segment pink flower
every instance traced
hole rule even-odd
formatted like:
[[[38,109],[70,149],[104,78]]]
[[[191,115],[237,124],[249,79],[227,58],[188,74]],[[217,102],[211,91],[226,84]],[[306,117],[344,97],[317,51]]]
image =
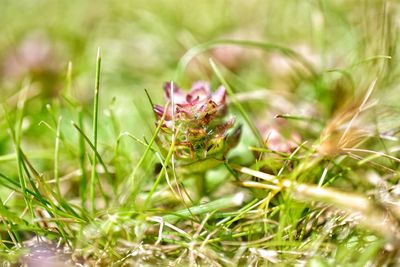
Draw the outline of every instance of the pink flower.
[[[171,82],[164,83],[165,97],[170,104],[166,110],[165,123],[168,128],[174,115],[176,121],[182,121],[191,122],[197,125],[206,125],[212,120],[217,117],[223,116],[226,110],[225,104],[226,96],[226,91],[224,87],[220,86],[215,93],[212,94],[209,83],[201,81],[193,83],[192,87],[188,93],[183,92],[179,87]],[[164,112],[164,107],[156,104],[153,108],[159,119],[161,118]],[[175,110],[172,109],[174,105]]]
[[[291,135],[287,138],[281,133],[279,128],[275,127],[270,127],[266,132],[265,137],[265,141],[268,148],[273,151],[285,153],[291,153],[294,149],[298,147],[298,144],[301,142],[300,137],[296,132],[289,134]]]
[[[164,85],[165,97],[169,104],[166,109],[159,105],[155,105],[153,109],[159,120],[165,115],[162,127],[163,131],[159,137],[161,143],[165,149],[169,148],[171,141],[171,130],[174,122],[179,131],[175,137],[176,156],[181,159],[197,159],[226,154],[228,150],[236,145],[240,137],[240,127],[228,134],[228,132],[233,126],[235,121],[234,117],[224,122],[223,118],[226,113],[226,91],[224,87],[220,86],[215,93],[211,92],[210,85],[206,82],[200,81],[194,83],[187,94],[177,86],[171,82]]]

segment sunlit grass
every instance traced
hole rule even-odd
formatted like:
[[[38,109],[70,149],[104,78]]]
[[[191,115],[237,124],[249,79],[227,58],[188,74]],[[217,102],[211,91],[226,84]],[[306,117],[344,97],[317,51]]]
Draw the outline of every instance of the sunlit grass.
[[[5,2],[0,14],[0,24],[8,24],[0,38],[0,85],[1,89],[0,134],[0,261],[5,264],[62,262],[69,265],[130,266],[155,265],[190,266],[268,266],[276,264],[286,266],[383,266],[398,265],[400,240],[399,179],[399,87],[398,47],[399,4],[394,1],[252,1],[243,2],[219,1],[188,2],[184,1],[129,1],[76,4],[64,1]],[[241,129],[240,143],[222,153],[198,158],[204,148],[177,142],[176,138],[185,131],[176,114],[164,114],[159,119],[153,112],[154,103],[175,107],[174,93],[164,102],[162,86],[165,81],[187,88],[196,80],[210,81],[212,89],[222,84],[227,91],[228,116],[237,118],[232,130]],[[182,159],[177,151],[183,147],[196,155]],[[171,136],[162,124],[166,121],[172,123]],[[210,131],[198,135],[206,140],[215,133]]]

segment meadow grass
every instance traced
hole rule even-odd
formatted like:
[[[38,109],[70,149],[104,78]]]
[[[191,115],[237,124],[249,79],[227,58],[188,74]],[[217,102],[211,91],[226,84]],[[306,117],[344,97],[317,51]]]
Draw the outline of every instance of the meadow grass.
[[[4,1],[0,23],[9,25],[0,39],[1,80],[0,149],[0,261],[4,266],[46,264],[73,266],[393,266],[399,264],[400,229],[399,188],[399,66],[398,28],[400,19],[398,2],[394,1],[242,1],[204,1],[193,3],[182,1],[103,1],[94,9],[91,3],[39,1],[35,7],[26,0],[19,3]],[[164,101],[162,86],[165,81],[187,88],[196,80],[209,81],[213,89],[223,84],[227,92],[228,115],[237,118],[227,136],[240,132],[240,140],[221,156],[181,159],[178,152],[182,145],[178,140],[185,127],[173,111],[172,120],[165,111],[160,118],[153,111],[154,103],[175,107],[177,99],[172,88],[170,102]],[[172,123],[169,139],[162,139],[167,121]],[[49,11],[48,18],[40,19],[43,8]],[[25,21],[13,18],[18,13]]]

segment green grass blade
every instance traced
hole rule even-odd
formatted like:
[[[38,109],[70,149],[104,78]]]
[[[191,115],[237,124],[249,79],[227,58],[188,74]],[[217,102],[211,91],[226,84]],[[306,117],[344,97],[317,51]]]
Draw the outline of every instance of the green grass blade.
[[[264,143],[263,139],[255,125],[248,115],[245,110],[241,104],[236,98],[234,93],[232,89],[228,83],[223,76],[219,69],[213,61],[214,60],[210,59],[210,63],[212,68],[214,72],[217,76],[220,81],[227,91],[233,103],[239,111],[248,125],[252,131],[252,132],[257,139],[259,143],[260,146],[265,146]]]
[[[294,59],[301,63],[301,64],[313,74],[315,75],[317,73],[311,63],[298,53],[291,49],[283,46],[271,43],[267,43],[255,41],[243,40],[215,40],[213,41],[207,42],[194,47],[189,50],[181,59],[178,64],[177,70],[175,76],[175,81],[181,82],[185,69],[191,60],[198,55],[211,49],[212,48],[220,46],[233,45],[242,47],[255,48],[261,49],[265,51],[279,52],[284,55]]]
[[[99,96],[100,74],[101,67],[101,63],[100,48],[99,48],[97,53],[96,66],[96,70],[95,85],[94,94],[93,117],[93,150],[92,169],[90,183],[90,191],[91,209],[94,214],[96,212],[95,193],[95,183],[97,174],[96,170],[97,160],[97,146],[98,124],[98,114]]]

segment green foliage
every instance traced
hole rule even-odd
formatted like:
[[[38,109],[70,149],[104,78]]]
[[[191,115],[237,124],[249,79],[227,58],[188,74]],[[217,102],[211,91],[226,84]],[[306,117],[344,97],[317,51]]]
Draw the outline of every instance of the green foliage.
[[[3,1],[0,10],[0,87],[1,91],[0,130],[0,262],[6,264],[37,263],[42,250],[58,262],[106,266],[134,265],[271,266],[373,266],[398,265],[400,240],[399,183],[399,88],[400,80],[398,28],[400,5],[395,1],[210,1],[99,1]],[[163,103],[162,83],[173,80],[188,89],[194,81],[208,81],[213,89],[223,84],[228,96],[222,101],[193,102],[174,119],[171,112],[153,112],[154,103]],[[99,46],[102,52],[95,61],[95,52]],[[173,122],[175,127],[165,127],[165,123]]]

